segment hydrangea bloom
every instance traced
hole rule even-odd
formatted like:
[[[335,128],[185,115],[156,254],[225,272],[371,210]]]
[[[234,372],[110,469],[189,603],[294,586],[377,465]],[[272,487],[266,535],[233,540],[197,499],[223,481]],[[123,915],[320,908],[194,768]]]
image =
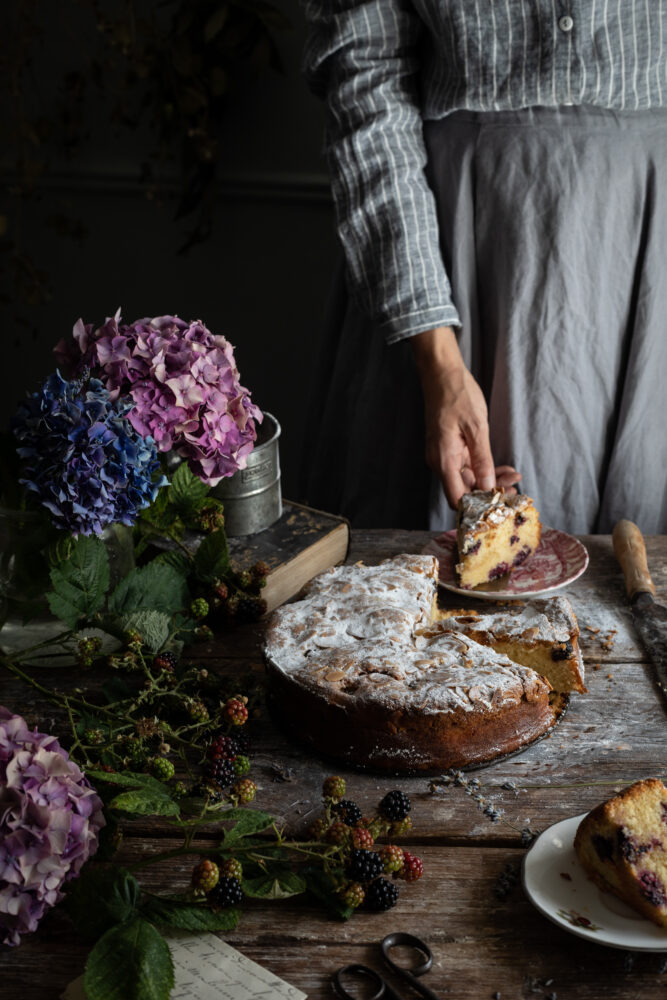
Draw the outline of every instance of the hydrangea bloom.
[[[68,382],[55,372],[46,381],[43,387],[20,406],[12,423],[14,433],[19,443],[17,450],[23,461],[23,476],[20,480],[50,512],[55,525],[77,534],[99,533],[110,523],[134,524],[139,511],[153,502],[159,489],[166,481],[163,476],[156,476],[159,466],[154,440],[138,434],[126,417],[132,403],[118,400],[114,402],[100,381]]]
[[[78,366],[87,365],[100,376],[113,398],[128,393],[135,404],[128,416],[138,433],[154,437],[160,451],[174,450],[187,461],[192,471],[206,484],[215,485],[223,478],[244,467],[256,439],[255,421],[261,421],[262,414],[240,382],[232,347],[224,337],[213,335],[200,321],[186,322],[172,315],[140,320],[127,326],[119,324],[120,317],[118,313],[97,330],[79,320],[72,331],[79,350]],[[72,346],[61,342],[56,349],[56,355],[64,361],[72,361]]]
[[[97,850],[99,830],[105,825],[100,798],[54,737],[29,730],[23,718],[0,706],[0,941],[9,945],[19,945],[21,933],[34,931],[45,911],[62,898],[61,888],[64,882],[77,876],[83,864]]]

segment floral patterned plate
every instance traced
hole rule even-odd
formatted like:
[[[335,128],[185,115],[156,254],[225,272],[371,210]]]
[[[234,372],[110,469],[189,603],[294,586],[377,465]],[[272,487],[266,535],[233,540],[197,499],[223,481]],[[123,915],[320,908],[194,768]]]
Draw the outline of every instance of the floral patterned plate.
[[[530,901],[543,915],[563,929],[595,943],[625,950],[667,952],[667,929],[661,928],[636,912],[611,893],[602,892],[586,875],[577,858],[573,845],[575,833],[586,813],[563,820],[550,827],[537,838],[524,858],[522,869],[522,882],[524,890]]]
[[[439,581],[442,586],[458,594],[479,598],[496,600],[506,598],[513,599],[530,598],[549,593],[573,582],[586,570],[589,560],[588,553],[584,545],[573,536],[556,529],[543,527],[540,544],[535,552],[509,575],[472,589],[460,588],[456,570],[457,554],[456,530],[451,530],[428,542],[422,551],[426,554],[435,555],[439,560],[440,572]]]

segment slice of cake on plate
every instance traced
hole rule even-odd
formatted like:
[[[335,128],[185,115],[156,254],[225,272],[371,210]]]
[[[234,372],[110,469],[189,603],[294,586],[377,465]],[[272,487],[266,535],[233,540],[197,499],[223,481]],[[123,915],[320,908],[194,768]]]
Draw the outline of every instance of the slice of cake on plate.
[[[508,495],[501,488],[489,491],[475,490],[462,496],[459,502],[457,521],[457,540],[459,561],[456,567],[462,588],[471,588],[504,576],[523,563],[539,545],[541,530],[539,515],[531,498],[523,494]]]
[[[554,690],[561,692],[585,692],[583,660],[579,645],[579,627],[570,601],[562,596],[544,599],[535,599],[484,613],[466,610],[444,610],[438,612],[438,620],[429,630],[429,635],[444,630],[459,631],[507,656],[515,662],[534,669],[548,680]]]
[[[667,787],[658,779],[647,779],[635,783],[597,807],[583,819],[577,830],[574,845],[578,858],[586,872],[601,889],[610,891],[655,923],[667,928]]]

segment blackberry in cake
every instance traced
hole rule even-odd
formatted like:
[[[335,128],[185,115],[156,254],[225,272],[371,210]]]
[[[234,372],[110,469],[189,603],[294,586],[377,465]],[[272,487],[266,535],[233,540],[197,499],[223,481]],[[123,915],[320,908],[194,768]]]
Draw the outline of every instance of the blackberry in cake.
[[[487,613],[463,610],[445,610],[438,613],[439,621],[429,628],[428,634],[434,634],[439,630],[459,631],[507,656],[513,661],[535,670],[549,681],[553,689],[559,692],[585,692],[583,659],[579,646],[579,628],[572,605],[567,598],[560,596],[546,599],[535,599]]]
[[[589,877],[602,889],[612,892],[642,914],[660,926],[667,927],[667,787],[658,779],[646,779],[630,786],[589,813],[579,825],[574,842],[574,846],[579,860]]]
[[[462,588],[471,588],[492,581],[508,574],[526,560],[539,545],[541,530],[539,515],[530,497],[521,494],[511,495],[505,494],[502,488],[489,491],[475,490],[462,496],[459,502],[457,520],[457,540],[459,561],[456,568]]]

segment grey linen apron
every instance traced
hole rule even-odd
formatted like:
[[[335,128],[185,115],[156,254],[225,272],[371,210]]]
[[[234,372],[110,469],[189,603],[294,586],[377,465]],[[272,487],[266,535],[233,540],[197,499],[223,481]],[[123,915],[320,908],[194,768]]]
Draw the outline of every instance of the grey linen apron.
[[[457,112],[439,121],[425,122],[429,180],[437,201],[442,252],[462,324],[458,337],[463,357],[483,389],[488,404],[492,451],[496,464],[511,464],[524,474],[520,489],[533,497],[545,524],[572,532],[609,532],[619,517],[631,517],[646,534],[667,531],[667,110],[621,113],[590,107],[537,108],[502,112]],[[313,505],[346,514],[356,527],[448,528],[455,522],[440,487],[426,470],[421,392],[408,340],[389,346],[348,297],[342,270],[333,287],[309,420],[302,480],[304,498]]]

